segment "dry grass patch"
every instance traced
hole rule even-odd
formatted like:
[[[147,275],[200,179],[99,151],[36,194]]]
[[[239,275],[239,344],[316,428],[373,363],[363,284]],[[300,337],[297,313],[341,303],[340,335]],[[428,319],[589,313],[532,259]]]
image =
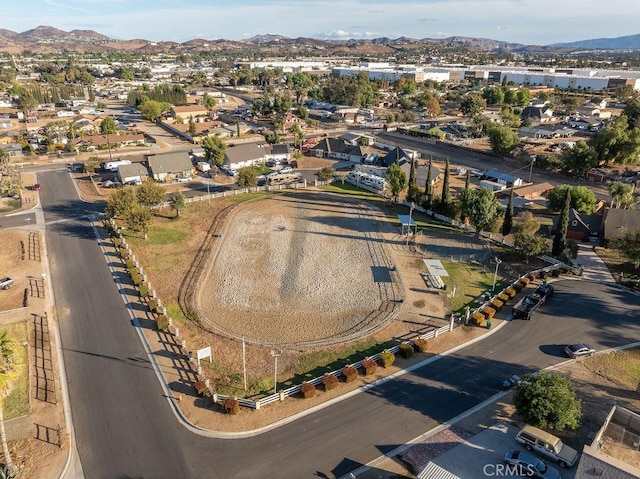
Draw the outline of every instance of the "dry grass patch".
[[[640,383],[640,348],[623,350],[604,354],[600,354],[583,361],[584,366],[591,371],[611,381],[619,384],[625,388],[633,391],[637,389]]]

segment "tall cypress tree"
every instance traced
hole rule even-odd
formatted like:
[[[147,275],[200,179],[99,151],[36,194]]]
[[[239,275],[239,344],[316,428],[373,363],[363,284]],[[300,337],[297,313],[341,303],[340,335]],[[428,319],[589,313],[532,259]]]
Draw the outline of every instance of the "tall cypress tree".
[[[411,202],[419,202],[421,194],[416,181],[416,163],[415,159],[411,159],[411,165],[409,179],[407,200]]]
[[[470,187],[470,172],[471,171],[467,170],[465,182],[465,186],[463,190],[459,195],[460,217],[460,221],[463,223],[468,216],[468,212],[470,201],[471,201],[472,191]]]
[[[440,212],[445,213],[447,209],[447,205],[448,205],[450,201],[449,182],[449,158],[446,159],[444,177],[440,202]]]
[[[562,254],[565,248],[566,237],[568,229],[569,215],[571,200],[570,188],[567,188],[564,204],[559,217],[553,241],[552,250],[552,256],[556,257]]]
[[[512,184],[509,200],[505,214],[502,227],[502,235],[505,236],[509,235],[512,229],[513,223],[513,212],[514,214],[513,207],[513,186]]]
[[[432,176],[431,172],[432,166],[432,161],[430,157],[429,161],[428,166],[427,176],[425,184],[425,195],[423,203],[423,207],[427,210],[431,210],[433,203],[433,195]]]

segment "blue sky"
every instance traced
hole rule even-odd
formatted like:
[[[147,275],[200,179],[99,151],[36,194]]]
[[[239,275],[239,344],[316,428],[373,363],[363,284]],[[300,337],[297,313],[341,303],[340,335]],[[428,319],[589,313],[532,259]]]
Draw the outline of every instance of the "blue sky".
[[[21,32],[44,24],[68,31],[74,29],[91,29],[113,38],[184,41],[195,38],[239,40],[260,34],[278,34],[294,38],[301,36],[320,38],[362,38],[387,37],[440,38],[450,36],[468,36],[520,43],[545,45],[552,43],[604,37],[615,37],[640,33],[640,2],[632,0],[323,0],[23,0],[3,0],[0,4],[0,28]]]

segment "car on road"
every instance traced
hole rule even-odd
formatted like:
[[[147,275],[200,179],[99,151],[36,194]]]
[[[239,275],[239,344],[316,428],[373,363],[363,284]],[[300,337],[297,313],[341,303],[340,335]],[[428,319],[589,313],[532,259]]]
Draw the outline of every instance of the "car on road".
[[[514,450],[509,450],[505,455],[504,460],[505,464],[512,466],[511,472],[514,472],[520,476],[531,477],[539,479],[560,479],[560,474],[558,470],[548,465],[543,461],[539,459],[534,455],[524,451]]]
[[[293,172],[293,170],[291,167],[287,166],[283,167],[278,171],[278,173],[283,174],[288,174]]]
[[[33,191],[40,191],[41,189],[41,185],[38,183],[37,183],[33,185],[32,188]]]
[[[583,343],[577,343],[570,345],[566,346],[564,351],[567,356],[573,359],[589,356],[593,356],[596,352],[594,348],[587,344]]]
[[[188,182],[192,181],[192,178],[190,177],[179,177],[174,181],[179,182]]]
[[[521,377],[517,375],[512,375],[510,378],[506,379],[502,382],[502,388],[503,390],[507,390],[518,384],[522,381]]]

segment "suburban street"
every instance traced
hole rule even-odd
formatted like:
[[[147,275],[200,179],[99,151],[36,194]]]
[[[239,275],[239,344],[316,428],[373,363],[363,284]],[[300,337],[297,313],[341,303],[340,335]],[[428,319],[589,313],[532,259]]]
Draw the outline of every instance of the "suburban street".
[[[80,201],[69,175],[64,172],[48,172],[37,175],[43,187],[40,195],[46,222],[47,243],[79,456],[86,478],[140,477],[149,478],[211,477],[215,478],[300,477],[338,477],[370,461],[481,402],[499,391],[501,380],[511,375],[535,370],[564,361],[561,349],[567,344],[585,340],[600,350],[640,340],[640,324],[636,321],[640,299],[612,286],[577,280],[562,280],[556,283],[556,294],[533,321],[513,321],[483,340],[418,370],[272,431],[251,438],[239,439],[218,439],[194,433],[177,420],[150,363],[90,225],[83,215],[93,213],[97,207]]]

